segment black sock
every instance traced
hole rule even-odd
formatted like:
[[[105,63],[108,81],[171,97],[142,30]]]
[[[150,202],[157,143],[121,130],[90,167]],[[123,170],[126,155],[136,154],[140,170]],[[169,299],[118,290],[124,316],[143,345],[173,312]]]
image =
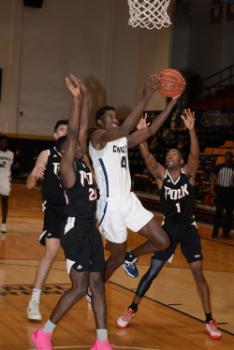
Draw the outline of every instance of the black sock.
[[[126,260],[130,262],[132,262],[136,257],[132,252],[131,250],[130,252],[126,252],[125,259]]]
[[[133,303],[127,308],[130,309],[134,312],[137,312],[138,308],[138,304],[134,303]]]
[[[212,313],[207,313],[205,314],[206,318],[205,322],[207,323],[213,320],[212,315]]]

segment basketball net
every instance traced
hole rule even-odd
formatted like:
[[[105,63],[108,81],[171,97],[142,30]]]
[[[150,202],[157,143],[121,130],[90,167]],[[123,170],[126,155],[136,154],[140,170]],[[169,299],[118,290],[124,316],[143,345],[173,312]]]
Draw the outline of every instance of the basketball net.
[[[170,3],[170,0],[128,0],[129,8],[129,14],[130,16],[128,24],[134,28],[138,26],[142,28],[151,29],[160,29],[163,27],[168,27],[171,23],[170,18],[167,12],[168,7]]]

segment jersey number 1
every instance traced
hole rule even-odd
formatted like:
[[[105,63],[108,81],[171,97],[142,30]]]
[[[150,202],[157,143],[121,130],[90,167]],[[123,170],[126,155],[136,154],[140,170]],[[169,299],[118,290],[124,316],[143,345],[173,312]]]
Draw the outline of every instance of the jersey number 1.
[[[180,204],[178,201],[175,205],[176,205],[177,213],[181,213],[181,209]]]

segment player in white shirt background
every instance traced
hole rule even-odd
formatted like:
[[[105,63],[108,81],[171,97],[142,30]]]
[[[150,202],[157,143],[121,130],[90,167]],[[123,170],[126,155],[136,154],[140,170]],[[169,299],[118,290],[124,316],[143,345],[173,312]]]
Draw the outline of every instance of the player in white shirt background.
[[[1,232],[6,234],[7,230],[7,226],[6,226],[8,211],[8,199],[10,194],[11,188],[11,168],[13,163],[14,157],[14,156],[13,152],[8,149],[8,144],[9,144],[7,136],[1,134],[0,139],[0,187],[2,219]]]

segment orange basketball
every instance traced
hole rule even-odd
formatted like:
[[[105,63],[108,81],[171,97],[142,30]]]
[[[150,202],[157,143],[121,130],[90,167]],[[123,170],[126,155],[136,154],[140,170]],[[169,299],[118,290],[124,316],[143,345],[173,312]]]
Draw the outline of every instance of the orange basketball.
[[[175,69],[167,68],[169,69],[164,69],[159,72],[157,76],[158,84],[158,85],[157,89],[160,94],[167,97],[173,97],[179,94],[185,89],[186,83],[185,79],[179,71]]]

